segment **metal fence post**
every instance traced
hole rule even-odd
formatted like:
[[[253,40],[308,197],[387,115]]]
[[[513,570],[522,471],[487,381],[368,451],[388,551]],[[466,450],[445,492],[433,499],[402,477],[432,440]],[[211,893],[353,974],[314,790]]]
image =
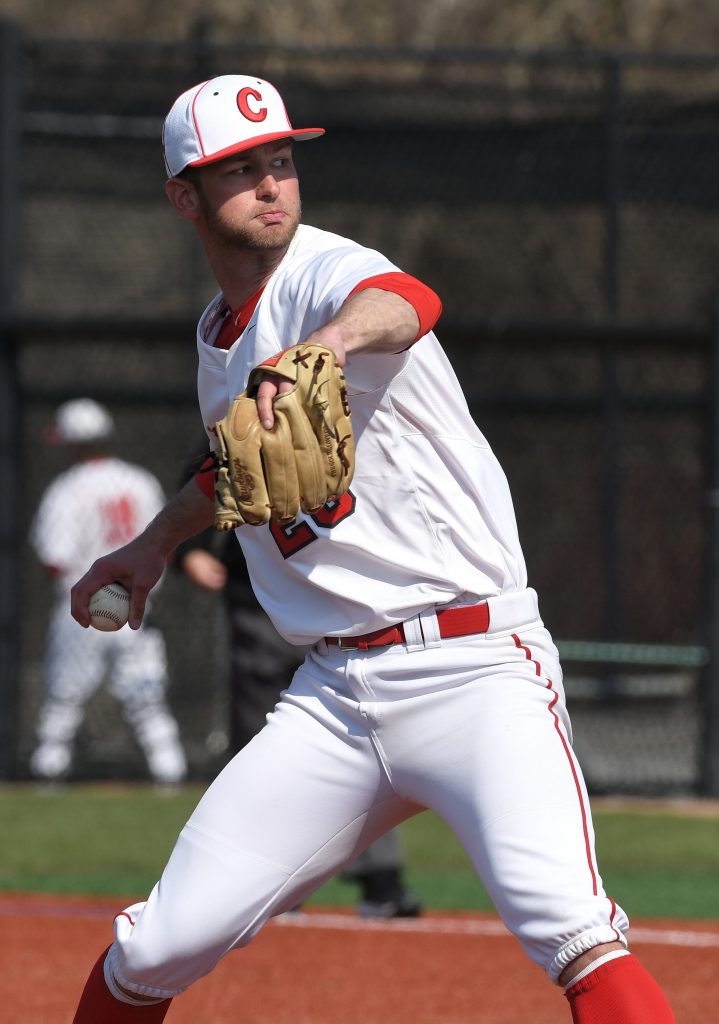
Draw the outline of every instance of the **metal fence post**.
[[[604,618],[605,641],[616,642],[624,639],[625,620],[624,580],[623,575],[624,548],[621,511],[623,492],[622,444],[624,433],[624,411],[619,369],[620,354],[614,342],[610,340],[605,343],[603,355],[604,409],[604,471],[602,505],[603,537],[605,573]],[[611,56],[606,64],[605,207],[605,311],[608,321],[617,323],[621,310],[621,209],[623,194],[623,66],[619,57]],[[603,671],[604,697],[609,701],[616,697],[617,667],[605,666]]]
[[[17,489],[19,418],[15,338],[12,329],[17,244],[16,215],[18,204],[18,147],[20,78],[20,49],[19,38],[14,26],[7,22],[0,22],[0,152],[3,156],[0,176],[0,778],[9,778],[14,768],[16,742],[18,601],[18,508]]]
[[[606,102],[605,225],[606,233],[604,255],[605,310],[609,318],[613,320],[620,314],[622,294],[622,233],[621,214],[624,186],[624,118],[623,114],[624,94],[624,83],[623,64],[620,57],[614,55],[607,58],[605,73]]]
[[[719,797],[719,296],[714,305],[709,358],[709,417],[707,521],[707,550],[706,563],[708,576],[706,589],[708,606],[707,623],[707,645],[709,657],[704,676],[704,728],[702,752],[702,791],[706,796]]]

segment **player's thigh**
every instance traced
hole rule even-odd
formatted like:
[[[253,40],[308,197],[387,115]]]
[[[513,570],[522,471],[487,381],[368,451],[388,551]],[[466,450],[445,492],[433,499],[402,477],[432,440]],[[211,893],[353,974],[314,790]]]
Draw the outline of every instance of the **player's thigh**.
[[[349,705],[329,708],[320,698],[289,694],[270,717],[268,725],[233,759],[207,791],[180,836],[161,879],[127,937],[118,945],[116,972],[120,983],[161,993],[180,990],[211,969],[228,949],[248,943],[269,917],[293,907],[385,831],[416,810],[392,791],[359,717]]]
[[[546,969],[561,946],[587,931],[608,942],[616,938],[611,922],[623,925],[623,915],[604,894],[596,862],[591,814],[584,780],[572,746],[556,652],[546,631],[540,627],[477,647],[478,667],[476,679],[438,696],[435,707],[422,708],[414,725],[424,738],[421,758],[414,758],[407,742],[398,784],[445,819],[464,845],[502,918],[523,943],[529,955]]]
[[[291,701],[286,696],[269,716],[267,724],[229,764],[210,788],[190,820],[189,826],[215,833],[226,843],[252,849],[258,856],[267,856],[293,870],[302,862],[313,856],[318,839],[347,827],[377,802],[391,801],[394,796],[371,742],[364,732],[351,733],[334,723],[326,725],[318,708],[309,710]]]

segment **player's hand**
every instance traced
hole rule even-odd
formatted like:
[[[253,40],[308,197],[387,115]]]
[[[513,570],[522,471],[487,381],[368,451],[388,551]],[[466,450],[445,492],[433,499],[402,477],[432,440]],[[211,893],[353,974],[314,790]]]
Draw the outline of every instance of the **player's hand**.
[[[86,628],[90,625],[89,602],[93,594],[104,585],[116,581],[124,585],[131,595],[128,625],[133,629],[138,629],[141,625],[149,592],[160,579],[165,569],[166,559],[162,552],[150,545],[140,537],[121,548],[96,561],[87,572],[71,589],[71,613],[78,623]]]
[[[199,548],[189,551],[184,555],[181,565],[182,570],[191,582],[202,589],[214,592],[220,591],[225,587],[228,577],[228,571],[224,563],[205,550]]]
[[[276,397],[291,390],[293,385],[287,378],[265,371],[258,386],[256,398],[259,419],[265,429],[272,429],[274,421],[273,403]],[[337,366],[344,367],[346,363],[346,354],[345,347],[337,332],[333,331],[328,327],[319,332],[315,332],[306,339],[307,343],[316,343],[334,351]]]

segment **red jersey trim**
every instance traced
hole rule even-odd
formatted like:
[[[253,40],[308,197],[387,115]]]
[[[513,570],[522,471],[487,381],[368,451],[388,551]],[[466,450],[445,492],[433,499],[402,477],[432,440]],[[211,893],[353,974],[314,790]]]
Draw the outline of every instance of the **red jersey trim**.
[[[416,278],[401,272],[390,272],[368,278],[359,283],[349,294],[348,298],[368,288],[377,288],[393,292],[407,300],[414,307],[419,319],[419,330],[415,342],[433,329],[442,311],[442,305],[441,301],[435,292]]]
[[[212,346],[228,350],[241,335],[249,323],[265,287],[263,283],[241,306],[238,310],[229,310]]]

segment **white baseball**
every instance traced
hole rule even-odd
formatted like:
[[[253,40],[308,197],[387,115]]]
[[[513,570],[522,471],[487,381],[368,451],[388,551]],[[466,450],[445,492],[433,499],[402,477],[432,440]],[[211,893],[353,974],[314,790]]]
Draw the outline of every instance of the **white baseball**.
[[[91,624],[95,629],[106,632],[118,630],[126,624],[129,616],[130,595],[127,589],[117,582],[114,582],[104,586],[92,595],[88,606]]]

